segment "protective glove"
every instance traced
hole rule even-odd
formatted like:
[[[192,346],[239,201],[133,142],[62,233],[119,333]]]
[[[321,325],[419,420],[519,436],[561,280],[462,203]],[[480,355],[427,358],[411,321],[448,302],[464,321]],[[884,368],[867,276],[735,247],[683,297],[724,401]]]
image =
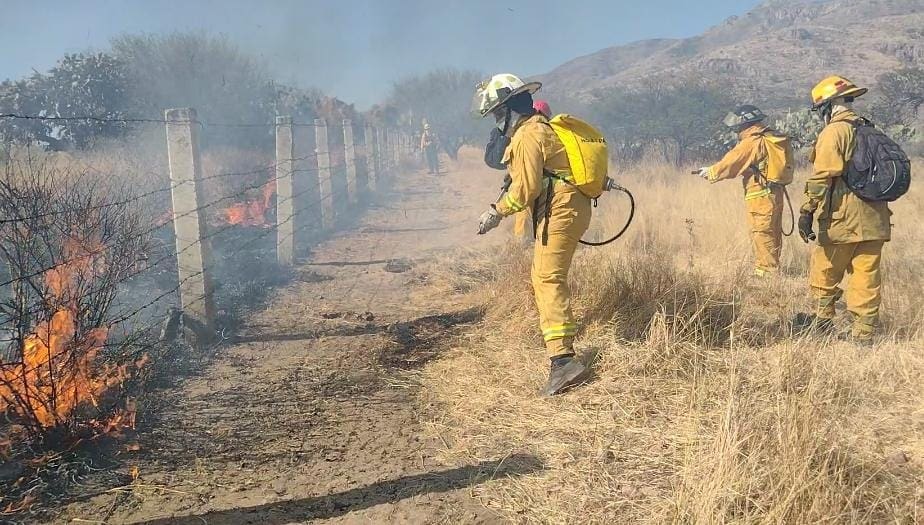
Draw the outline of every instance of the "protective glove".
[[[816,236],[813,230],[813,214],[808,212],[802,212],[798,221],[798,230],[800,236],[805,243],[816,240]]]
[[[478,234],[484,234],[495,228],[500,224],[502,217],[497,211],[493,204],[489,209],[482,214],[479,219],[479,227]]]

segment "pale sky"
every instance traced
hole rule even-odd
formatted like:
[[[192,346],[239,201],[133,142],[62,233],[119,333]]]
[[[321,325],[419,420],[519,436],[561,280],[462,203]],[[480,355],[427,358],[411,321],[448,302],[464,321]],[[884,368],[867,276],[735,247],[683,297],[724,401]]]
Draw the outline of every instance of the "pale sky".
[[[363,108],[381,99],[395,80],[441,67],[478,70],[486,73],[509,72],[526,76],[544,73],[570,59],[614,45],[650,38],[694,36],[732,15],[742,14],[757,4],[757,0],[602,0],[562,1],[482,0],[454,1],[392,0],[314,1],[254,0],[0,0],[0,78],[16,78],[49,68],[63,53],[107,49],[110,38],[125,33],[160,33],[191,30],[226,36],[265,62],[279,81],[318,88]]]

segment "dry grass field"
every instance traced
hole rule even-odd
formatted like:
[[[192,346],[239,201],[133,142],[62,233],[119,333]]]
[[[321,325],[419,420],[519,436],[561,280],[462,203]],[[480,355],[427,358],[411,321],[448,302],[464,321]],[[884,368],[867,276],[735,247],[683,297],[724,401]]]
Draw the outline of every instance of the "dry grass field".
[[[636,194],[640,209],[627,237],[605,248],[579,250],[572,273],[576,310],[584,325],[577,347],[594,366],[590,383],[549,401],[537,394],[548,373],[528,279],[530,252],[518,247],[445,265],[453,289],[479,295],[486,306],[486,319],[444,358],[430,363],[421,373],[425,402],[438,409],[426,428],[444,442],[445,461],[473,460],[523,452],[539,456],[547,468],[533,475],[499,480],[476,488],[474,496],[515,523],[912,523],[924,521],[924,236],[924,186],[918,184],[894,207],[894,240],[886,245],[882,340],[869,349],[835,338],[793,337],[789,322],[795,313],[810,309],[806,275],[810,250],[795,234],[784,242],[784,272],[776,279],[760,280],[750,277],[750,251],[740,187],[736,181],[712,185],[676,169],[649,165],[618,176]],[[593,223],[604,232],[618,228],[625,216],[625,201],[604,197]],[[803,174],[789,189],[796,207],[800,198]],[[849,327],[845,311],[838,327]]]

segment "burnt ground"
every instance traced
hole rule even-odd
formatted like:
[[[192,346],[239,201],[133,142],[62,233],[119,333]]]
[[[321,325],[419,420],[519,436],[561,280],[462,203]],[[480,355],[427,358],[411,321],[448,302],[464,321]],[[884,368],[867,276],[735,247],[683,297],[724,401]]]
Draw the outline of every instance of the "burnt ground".
[[[139,429],[139,449],[119,466],[123,479],[135,480],[63,507],[52,522],[160,524],[176,523],[207,524],[335,522],[343,523],[494,523],[500,519],[473,499],[473,488],[493,477],[524,475],[542,468],[533,457],[486,458],[472,464],[443,464],[433,459],[440,444],[426,439],[420,422],[429,408],[419,402],[412,370],[439,356],[466,327],[480,320],[479,307],[437,285],[431,277],[448,259],[452,250],[486,241],[472,234],[482,206],[493,197],[495,181],[486,179],[484,172],[458,166],[447,175],[435,178],[418,172],[396,177],[389,197],[369,206],[354,226],[317,246],[309,258],[296,268],[294,281],[270,294],[264,309],[248,317],[236,335],[200,373],[187,377],[161,392]]]

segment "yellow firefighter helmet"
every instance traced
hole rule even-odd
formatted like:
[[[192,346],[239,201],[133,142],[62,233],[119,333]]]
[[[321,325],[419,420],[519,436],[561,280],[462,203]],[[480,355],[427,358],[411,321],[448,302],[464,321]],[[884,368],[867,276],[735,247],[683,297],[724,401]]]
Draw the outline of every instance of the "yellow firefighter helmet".
[[[834,75],[828,77],[821,81],[812,89],[811,93],[813,104],[813,108],[818,108],[834,99],[842,97],[850,97],[857,98],[865,94],[869,90],[866,88],[860,88],[849,80],[840,76]]]

